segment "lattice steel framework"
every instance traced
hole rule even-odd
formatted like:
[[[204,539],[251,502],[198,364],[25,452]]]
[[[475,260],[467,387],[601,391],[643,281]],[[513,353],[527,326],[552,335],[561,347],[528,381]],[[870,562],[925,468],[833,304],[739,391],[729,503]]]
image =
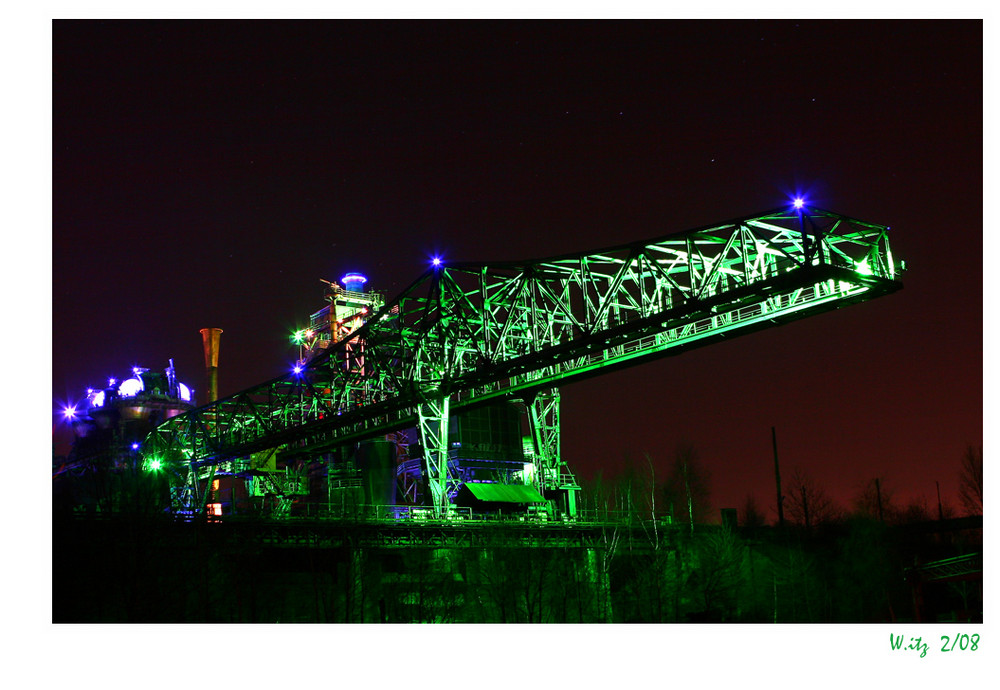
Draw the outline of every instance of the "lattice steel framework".
[[[143,448],[187,475],[190,487],[219,463],[237,463],[262,449],[281,448],[284,454],[316,454],[326,449],[409,426],[419,428],[429,487],[437,514],[446,512],[455,487],[448,470],[447,423],[449,413],[493,400],[519,398],[531,407],[542,489],[556,485],[564,467],[558,451],[558,387],[567,381],[620,368],[886,294],[901,288],[885,227],[812,207],[779,209],[759,215],[599,251],[523,262],[450,264],[432,267],[352,334],[306,364],[302,373],[284,376],[168,420],[153,432]],[[364,362],[351,362],[358,343],[363,343]]]
[[[982,577],[983,564],[982,553],[979,552],[924,564],[907,570],[908,575],[915,577],[924,582],[939,582],[954,581],[966,579],[973,579],[977,576]]]

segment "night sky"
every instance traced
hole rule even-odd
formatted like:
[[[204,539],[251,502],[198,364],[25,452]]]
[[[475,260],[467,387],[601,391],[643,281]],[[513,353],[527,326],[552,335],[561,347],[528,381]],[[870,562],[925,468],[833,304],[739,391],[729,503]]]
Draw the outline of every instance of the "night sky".
[[[424,271],[432,254],[456,261],[519,260],[600,248],[767,211],[801,192],[815,206],[891,227],[892,252],[907,263],[902,292],[562,388],[563,456],[582,479],[619,473],[627,457],[642,465],[648,452],[662,480],[679,441],[690,442],[711,472],[712,508],[741,507],[750,493],[772,519],[776,516],[771,429],[776,426],[783,478],[803,470],[845,507],[876,476],[901,505],[922,497],[936,511],[935,480],[946,503],[957,509],[959,461],[966,447],[983,444],[983,25],[980,21],[304,22],[187,22],[55,21],[52,59],[52,384],[54,449],[64,454],[68,437],[57,421],[60,407],[136,365],[162,370],[173,357],[180,380],[204,390],[200,328],[222,327],[219,394],[227,396],[284,373],[295,357],[287,336],[323,304],[321,281],[359,270],[390,299]]]

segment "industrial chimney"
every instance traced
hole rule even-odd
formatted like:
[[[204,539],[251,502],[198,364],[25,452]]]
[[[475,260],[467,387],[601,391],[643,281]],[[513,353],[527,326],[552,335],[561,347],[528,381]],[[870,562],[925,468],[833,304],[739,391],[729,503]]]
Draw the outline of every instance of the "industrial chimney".
[[[223,331],[218,328],[206,328],[199,330],[202,336],[203,342],[208,390],[207,394],[208,398],[205,405],[216,401],[218,397],[218,383],[217,379],[218,361],[220,342],[220,337]]]

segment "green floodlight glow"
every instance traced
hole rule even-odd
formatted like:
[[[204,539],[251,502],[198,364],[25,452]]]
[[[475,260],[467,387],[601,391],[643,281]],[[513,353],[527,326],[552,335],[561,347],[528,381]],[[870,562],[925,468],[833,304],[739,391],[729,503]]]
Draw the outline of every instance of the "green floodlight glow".
[[[183,482],[183,496],[203,496],[198,469],[235,461],[260,448],[292,447],[310,453],[402,428],[415,429],[425,452],[423,475],[435,516],[447,515],[454,487],[447,431],[450,405],[469,407],[533,392],[552,396],[552,403],[533,402],[532,432],[537,454],[534,479],[542,488],[562,486],[565,463],[560,457],[556,393],[564,383],[644,362],[888,294],[902,287],[893,277],[885,227],[810,207],[802,196],[801,208],[792,212],[794,200],[762,214],[601,250],[512,263],[459,263],[449,267],[440,256],[429,256],[420,277],[390,302],[362,300],[371,311],[378,304],[378,322],[359,312],[331,319],[320,334],[304,328],[286,332],[295,346],[299,370],[166,420],[156,428],[142,452],[170,460],[170,476]],[[332,339],[364,320],[368,325],[336,348]],[[317,334],[331,358],[308,359]]]
[[[155,471],[160,469],[162,464],[159,459],[152,459],[149,463],[150,470]]]

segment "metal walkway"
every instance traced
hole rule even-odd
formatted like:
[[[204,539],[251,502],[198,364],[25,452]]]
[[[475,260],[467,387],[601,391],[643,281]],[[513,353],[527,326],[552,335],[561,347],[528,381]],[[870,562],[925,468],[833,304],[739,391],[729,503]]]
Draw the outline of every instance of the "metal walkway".
[[[436,514],[444,514],[457,487],[448,470],[448,418],[456,410],[500,399],[521,399],[526,404],[534,433],[539,489],[555,486],[568,475],[559,452],[558,387],[566,382],[636,364],[884,295],[902,288],[885,227],[810,207],[788,208],[598,251],[521,262],[436,264],[352,333],[294,372],[172,418],[155,429],[143,445],[143,453],[186,475],[194,492],[217,464],[278,448],[286,456],[309,455],[410,426],[418,428]]]

